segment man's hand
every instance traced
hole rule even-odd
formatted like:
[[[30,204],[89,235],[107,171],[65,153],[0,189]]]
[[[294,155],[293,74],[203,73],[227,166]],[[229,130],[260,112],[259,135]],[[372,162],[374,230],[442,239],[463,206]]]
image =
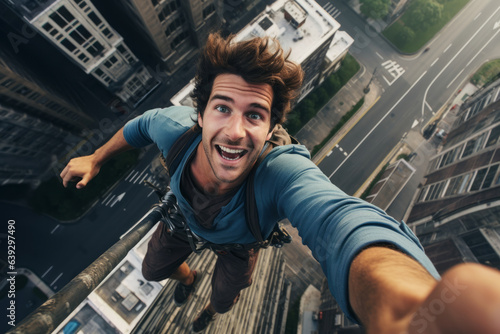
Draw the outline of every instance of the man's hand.
[[[441,280],[416,312],[409,325],[409,334],[459,333],[482,334],[500,334],[500,271],[481,265],[469,263],[455,266],[444,274]]]
[[[86,186],[88,182],[92,179],[99,173],[100,169],[100,165],[96,163],[96,159],[94,155],[85,156],[71,159],[60,175],[62,179],[64,188],[68,186],[68,182],[80,180],[75,187],[78,189],[80,189]]]
[[[368,334],[453,334],[457,333],[470,334],[500,334],[500,271],[482,265],[470,263],[457,265],[446,272],[438,282],[428,274],[423,267],[410,257],[396,250],[382,247],[373,247],[364,250],[352,261],[349,280],[349,296],[351,305],[357,316],[365,327]]]

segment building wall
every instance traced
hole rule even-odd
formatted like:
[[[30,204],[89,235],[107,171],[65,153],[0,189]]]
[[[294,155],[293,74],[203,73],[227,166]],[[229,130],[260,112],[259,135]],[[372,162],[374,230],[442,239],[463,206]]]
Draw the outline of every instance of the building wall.
[[[33,14],[29,19],[25,17],[31,25],[85,72],[92,75],[110,91],[116,95],[123,101],[134,102],[140,99],[140,94],[151,89],[154,85],[151,75],[149,74],[124,42],[122,38],[109,24],[89,0],[58,0],[51,2],[42,10],[33,7]],[[23,11],[17,6],[18,13]]]
[[[164,1],[154,0],[128,0],[127,7],[129,15],[142,30],[149,40],[163,62],[164,69],[170,74],[175,72],[190,60],[205,43],[209,33],[219,28],[221,22],[217,13],[218,0],[212,0],[203,1],[197,0],[184,1],[178,0],[168,0]]]

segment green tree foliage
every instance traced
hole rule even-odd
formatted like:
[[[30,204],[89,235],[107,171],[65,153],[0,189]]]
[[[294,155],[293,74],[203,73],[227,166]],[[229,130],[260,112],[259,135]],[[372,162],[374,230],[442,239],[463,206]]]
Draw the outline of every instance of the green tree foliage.
[[[415,31],[422,31],[428,29],[432,25],[439,21],[442,15],[443,7],[444,6],[435,0],[413,0],[410,4],[408,8],[408,16],[405,20],[406,25]]]
[[[415,35],[415,33],[410,27],[406,26],[404,26],[401,30],[397,37],[397,42],[401,44],[405,44],[414,39]]]
[[[390,0],[361,0],[361,5],[360,9],[362,13],[368,17],[375,19],[380,19],[386,16],[389,12]]]

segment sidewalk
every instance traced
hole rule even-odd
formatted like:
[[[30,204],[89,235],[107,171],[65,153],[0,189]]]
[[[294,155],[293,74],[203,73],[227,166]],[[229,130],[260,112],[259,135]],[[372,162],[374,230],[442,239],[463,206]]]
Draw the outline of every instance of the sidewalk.
[[[365,97],[364,104],[352,118],[343,127],[313,158],[313,162],[318,164],[322,159],[348,131],[366,112],[380,96],[380,91],[379,87],[372,83],[368,94],[364,94],[363,90],[369,82],[371,76],[362,65],[357,74],[333,97],[330,100],[295,136],[301,144],[305,145],[310,152],[315,146],[321,143],[322,140],[328,136],[332,128],[336,125],[343,115],[349,111],[361,98]]]

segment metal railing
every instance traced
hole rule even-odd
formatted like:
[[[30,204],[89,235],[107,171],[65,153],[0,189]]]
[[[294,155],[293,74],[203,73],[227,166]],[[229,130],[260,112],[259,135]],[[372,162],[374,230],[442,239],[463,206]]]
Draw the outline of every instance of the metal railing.
[[[132,228],[124,237],[111,247],[83,271],[72,280],[63,288],[28,316],[14,328],[7,333],[9,334],[22,334],[50,333],[58,327],[78,306],[107,276],[125,257],[130,250],[145,236],[158,221],[166,215],[166,203],[162,202],[149,211],[147,215]]]

